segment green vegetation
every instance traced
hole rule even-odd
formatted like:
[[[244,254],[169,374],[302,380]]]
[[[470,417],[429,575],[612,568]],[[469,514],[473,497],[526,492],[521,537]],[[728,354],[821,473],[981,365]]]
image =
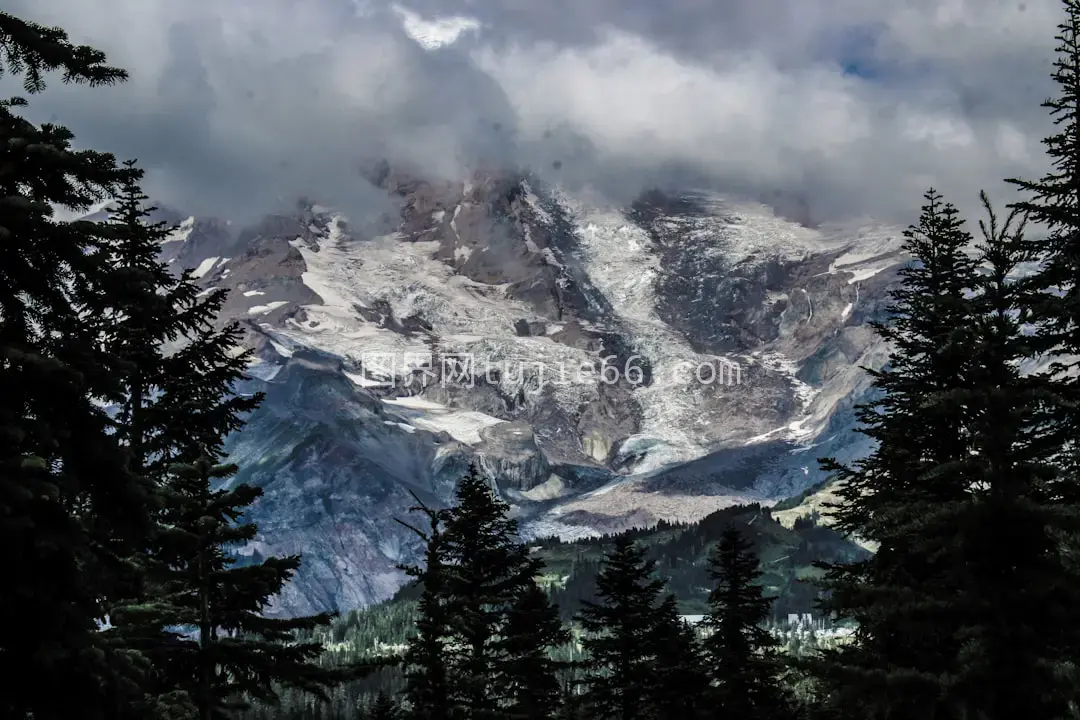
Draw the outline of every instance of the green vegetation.
[[[119,165],[111,154],[72,150],[72,133],[56,125],[35,126],[18,114],[26,99],[0,101],[0,420],[0,546],[5,566],[0,608],[7,620],[0,630],[0,716],[7,718],[221,718],[231,716],[251,699],[272,700],[277,683],[318,693],[345,675],[314,663],[322,645],[296,643],[293,631],[327,623],[328,615],[278,622],[263,617],[263,609],[295,572],[300,558],[272,558],[235,568],[235,548],[255,536],[256,528],[239,520],[259,491],[241,483],[225,491],[213,487],[236,469],[220,463],[223,440],[262,399],[237,393],[251,354],[241,349],[239,328],[215,326],[225,292],[203,293],[188,273],[173,277],[159,258],[160,245],[171,229],[150,221],[135,162]],[[124,80],[125,72],[107,66],[100,51],[71,44],[63,30],[39,26],[0,12],[0,73],[20,77],[28,94],[43,91],[46,74],[59,71],[66,81],[97,85]],[[105,198],[119,198],[108,221],[56,221],[53,206],[82,213]]]
[[[790,613],[813,612],[820,591],[811,581],[821,575],[814,563],[821,561],[844,562],[866,557],[866,551],[832,529],[808,521],[788,530],[773,519],[768,508],[753,505],[723,509],[694,524],[683,526],[662,524],[654,529],[629,533],[646,548],[647,556],[656,562],[659,574],[668,578],[668,587],[678,598],[680,612],[689,616],[706,613],[709,582],[709,553],[727,529],[740,529],[760,558],[764,573],[761,582],[768,592],[777,597],[771,614],[782,617]],[[548,543],[538,553],[545,560],[547,577],[552,578],[554,599],[567,617],[577,611],[583,601],[591,599],[600,562],[615,538],[584,539],[570,544]]]

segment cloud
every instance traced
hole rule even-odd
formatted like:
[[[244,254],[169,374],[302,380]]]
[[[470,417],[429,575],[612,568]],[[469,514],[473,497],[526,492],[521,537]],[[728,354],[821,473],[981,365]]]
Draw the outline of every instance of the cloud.
[[[105,90],[54,86],[33,102],[36,119],[55,117],[75,130],[80,142],[141,160],[154,197],[194,212],[247,217],[304,194],[346,208],[371,208],[380,198],[357,174],[361,161],[382,155],[412,161],[436,173],[455,175],[476,164],[523,164],[571,186],[592,185],[623,201],[647,185],[690,180],[760,197],[779,195],[806,200],[818,220],[872,214],[900,222],[911,221],[926,185],[934,184],[962,207],[972,207],[979,188],[1012,200],[1001,177],[1042,174],[1045,162],[1039,141],[1051,128],[1039,102],[1047,95],[1058,0],[907,0],[895,4],[856,0],[671,0],[410,0],[393,7],[373,0],[192,0],[14,0],[12,10],[23,17],[64,26],[77,40],[98,46],[133,73],[130,83]],[[435,49],[439,33],[456,33],[453,44]]]

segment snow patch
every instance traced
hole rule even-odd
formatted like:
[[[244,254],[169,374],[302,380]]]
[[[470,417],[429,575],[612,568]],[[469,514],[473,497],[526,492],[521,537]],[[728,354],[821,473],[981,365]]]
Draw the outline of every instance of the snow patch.
[[[246,371],[248,375],[259,379],[268,382],[274,379],[280,372],[283,366],[260,361],[257,361],[249,366]]]
[[[391,383],[370,379],[361,374],[344,372],[344,375],[351,381],[358,386],[363,388],[380,387],[386,387],[391,385]]]
[[[449,411],[449,408],[445,405],[428,400],[418,396],[405,396],[407,397],[391,398],[382,400],[385,404],[418,410],[424,410],[442,412]]]
[[[849,240],[849,249],[834,259],[828,268],[829,273],[845,272],[853,274],[848,280],[848,285],[862,282],[898,264],[897,253],[902,249],[902,236],[890,230],[875,226],[863,226],[855,231],[856,239],[853,243]],[[839,228],[841,235],[845,229]]]
[[[447,406],[414,396],[381,400],[384,404],[418,412],[407,415],[413,427],[430,431],[434,433],[446,432],[457,441],[474,446],[482,441],[480,430],[506,421],[475,411],[465,411],[453,410]]]
[[[698,396],[702,387],[692,379],[693,369],[707,363],[715,365],[717,358],[697,353],[682,336],[659,317],[654,289],[659,263],[651,238],[645,231],[628,221],[618,209],[601,206],[585,206],[570,198],[560,197],[578,223],[586,270],[592,283],[605,295],[626,330],[634,347],[651,364],[653,381],[649,387],[636,387],[633,392],[642,412],[639,434],[625,442],[619,454],[634,455],[628,445],[643,443],[642,458],[634,468],[635,472],[647,473],[670,464],[696,459],[708,451],[711,440],[695,432],[700,414]]]
[[[262,291],[256,290],[250,290],[243,293],[244,297],[249,297],[260,296],[266,294]]]
[[[269,341],[274,350],[280,355],[287,358],[292,356],[294,354],[294,350],[274,340]]]
[[[205,275],[212,269],[219,259],[219,257],[215,256],[204,259],[191,274],[191,277],[197,279],[201,278]]]
[[[257,305],[248,309],[248,315],[262,315],[267,314],[285,305],[289,304],[288,301],[274,301],[264,305]]]
[[[519,531],[523,541],[556,537],[565,542],[601,537],[601,533],[588,527],[568,524],[549,518],[541,518],[524,523]]]
[[[432,356],[431,340],[422,334],[404,335],[365,319],[356,309],[386,303],[395,318],[421,317],[437,331],[442,354],[467,353],[473,357],[473,375],[481,378],[490,369],[499,369],[499,388],[505,395],[538,391],[543,367],[547,369],[547,386],[555,392],[556,401],[570,413],[596,396],[596,378],[576,378],[575,369],[594,359],[588,351],[551,342],[548,338],[517,337],[512,331],[517,320],[544,321],[528,304],[507,297],[507,287],[476,282],[455,273],[452,267],[434,258],[439,242],[405,242],[396,234],[355,241],[344,232],[343,216],[332,217],[316,248],[296,240],[292,244],[302,254],[306,267],[301,280],[321,298],[323,305],[305,305],[305,321],[289,320],[281,332],[295,341],[341,357],[355,366],[363,367],[366,375],[388,380],[405,379],[420,363],[417,359]],[[551,383],[551,373],[561,366],[568,368],[566,384]]]
[[[189,237],[194,227],[195,219],[193,216],[189,216],[176,227],[168,233],[168,235],[159,243],[163,245],[174,242],[185,242]]]
[[[796,396],[804,411],[808,407],[820,390],[811,386],[798,378],[799,365],[782,354],[777,352],[770,353],[754,353],[756,357],[760,359],[767,369],[784,375],[792,385]]]
[[[480,433],[484,428],[505,422],[504,420],[474,411],[459,411],[443,414],[435,414],[414,419],[412,424],[416,427],[438,433],[444,431],[460,442],[470,445],[474,445],[483,441]]]

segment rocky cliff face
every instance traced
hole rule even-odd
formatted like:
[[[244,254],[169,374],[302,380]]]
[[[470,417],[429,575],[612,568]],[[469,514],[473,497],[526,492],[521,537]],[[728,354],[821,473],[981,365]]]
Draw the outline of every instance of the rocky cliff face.
[[[242,322],[259,359],[251,368],[251,386],[267,392],[267,400],[229,445],[244,480],[263,486],[267,495],[252,512],[262,531],[245,554],[303,553],[305,566],[276,610],[284,613],[359,606],[387,597],[404,578],[395,565],[416,558],[416,539],[396,522],[416,500],[437,504],[449,500],[455,480],[474,457],[491,474],[530,534],[583,535],[666,519],[693,520],[742,499],[764,500],[796,492],[821,479],[814,458],[829,453],[846,457],[866,450],[852,429],[852,407],[868,386],[859,365],[880,366],[886,352],[866,324],[879,314],[903,261],[898,231],[871,223],[808,229],[760,207],[698,192],[648,192],[629,207],[612,207],[595,198],[536,186],[528,176],[481,171],[463,183],[437,182],[382,164],[368,178],[400,202],[397,218],[349,218],[309,202],[243,230],[209,219],[183,218],[162,253],[176,267],[192,268],[205,286],[231,289],[225,317]]]

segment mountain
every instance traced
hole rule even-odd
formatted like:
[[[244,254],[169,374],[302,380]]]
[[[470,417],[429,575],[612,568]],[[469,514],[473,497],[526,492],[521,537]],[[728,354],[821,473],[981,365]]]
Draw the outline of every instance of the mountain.
[[[416,558],[416,540],[396,522],[416,500],[445,504],[465,467],[474,457],[495,479],[530,537],[581,538],[665,521],[692,522],[731,505],[784,498],[823,480],[814,458],[827,454],[848,458],[866,452],[865,439],[851,432],[853,407],[869,386],[861,366],[879,367],[887,351],[866,324],[880,315],[904,261],[897,229],[870,222],[805,227],[763,206],[699,191],[651,190],[625,208],[585,193],[544,186],[528,174],[487,170],[453,183],[383,162],[366,170],[367,179],[395,201],[395,213],[351,217],[309,201],[247,227],[167,212],[179,225],[161,251],[172,268],[192,268],[204,287],[231,290],[222,321],[238,320],[257,356],[248,390],[262,390],[268,398],[228,447],[242,469],[236,480],[263,486],[265,494],[252,512],[262,532],[243,554],[302,553],[305,563],[274,612],[287,613],[365,606],[393,595],[404,579],[396,564]]]

